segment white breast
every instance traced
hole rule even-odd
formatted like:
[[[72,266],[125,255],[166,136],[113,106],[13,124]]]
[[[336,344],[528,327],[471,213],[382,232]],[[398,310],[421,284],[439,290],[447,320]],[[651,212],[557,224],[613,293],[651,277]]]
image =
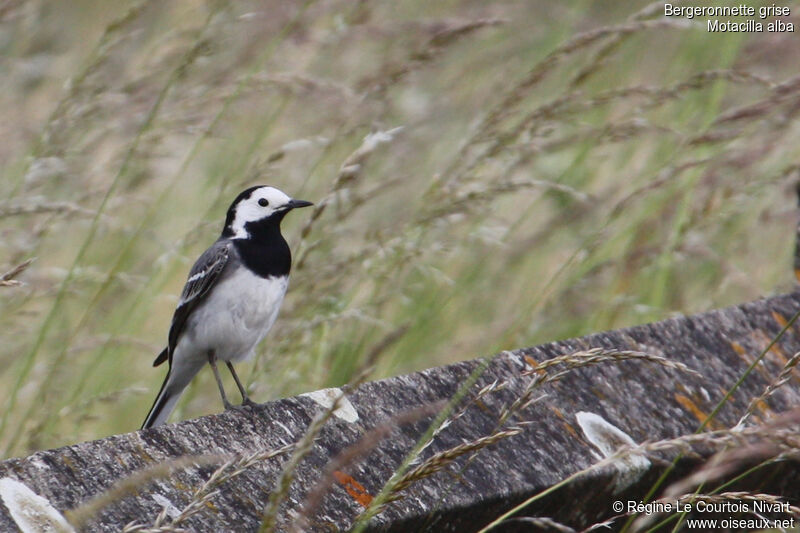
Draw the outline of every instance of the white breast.
[[[269,331],[276,319],[288,285],[288,276],[264,278],[255,275],[244,268],[239,268],[213,288],[207,298],[192,314],[176,351],[191,358],[207,358],[209,350],[214,350],[218,359],[234,362],[252,358],[253,350]]]

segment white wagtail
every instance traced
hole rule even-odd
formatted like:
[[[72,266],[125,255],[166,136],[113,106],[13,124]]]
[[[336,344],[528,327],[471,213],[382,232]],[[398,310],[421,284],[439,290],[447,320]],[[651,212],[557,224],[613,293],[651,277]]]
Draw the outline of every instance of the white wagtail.
[[[224,228],[218,240],[200,256],[192,268],[173,316],[168,338],[168,345],[155,359],[153,367],[169,360],[169,370],[153,406],[143,424],[142,429],[164,424],[185,388],[206,363],[211,365],[226,410],[232,407],[226,396],[216,364],[217,360],[225,361],[238,387],[245,405],[252,404],[231,363],[251,359],[256,346],[266,335],[275,321],[287,288],[291,262],[291,252],[280,231],[280,222],[291,209],[313,205],[309,201],[295,200],[279,190],[269,186],[255,186],[239,194],[228,210]]]

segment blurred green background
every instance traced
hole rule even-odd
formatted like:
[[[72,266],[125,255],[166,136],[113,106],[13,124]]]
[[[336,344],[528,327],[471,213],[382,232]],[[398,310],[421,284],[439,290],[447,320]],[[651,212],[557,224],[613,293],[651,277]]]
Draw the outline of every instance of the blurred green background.
[[[279,319],[253,362],[240,369],[258,402],[347,382],[369,358],[377,358],[375,378],[558,339],[711,309],[791,288],[795,213],[794,189],[800,170],[800,47],[795,33],[710,34],[703,20],[663,19],[663,5],[638,2],[419,1],[109,2],[5,1],[0,7],[0,192],[0,274],[33,257],[35,262],[17,277],[21,286],[0,286],[0,455],[5,456],[138,429],[167,369],[150,367],[163,344],[178,295],[194,258],[218,236],[228,204],[245,186],[267,183],[319,206],[289,215],[283,227],[296,259],[292,282]],[[204,370],[189,389],[173,420],[222,410],[212,375]]]

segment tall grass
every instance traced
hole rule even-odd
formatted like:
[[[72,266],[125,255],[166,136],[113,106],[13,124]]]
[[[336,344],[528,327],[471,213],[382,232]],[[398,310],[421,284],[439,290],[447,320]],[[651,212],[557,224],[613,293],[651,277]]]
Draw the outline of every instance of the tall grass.
[[[284,227],[296,259],[291,286],[279,320],[244,376],[257,401],[348,382],[385,337],[401,333],[380,355],[375,376],[404,372],[507,349],[727,305],[790,287],[794,212],[793,185],[798,178],[800,89],[793,67],[799,58],[790,34],[709,34],[695,23],[667,21],[649,4],[540,4],[509,2],[308,2],[289,3],[83,2],[12,2],[0,12],[0,44],[7,59],[0,98],[4,142],[0,148],[0,272],[13,274],[0,286],[1,450],[5,456],[136,429],[163,375],[149,365],[163,344],[177,296],[193,259],[218,235],[227,203],[245,186],[266,182],[317,204],[316,211],[292,214]],[[200,373],[175,417],[196,416],[221,409],[209,373]]]

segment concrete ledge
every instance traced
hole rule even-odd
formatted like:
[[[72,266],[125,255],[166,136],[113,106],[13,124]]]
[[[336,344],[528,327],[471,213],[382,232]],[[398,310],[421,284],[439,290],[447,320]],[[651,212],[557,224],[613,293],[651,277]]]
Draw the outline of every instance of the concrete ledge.
[[[467,454],[445,469],[411,485],[404,499],[394,502],[371,522],[374,531],[475,531],[517,503],[597,461],[597,451],[576,419],[577,412],[593,413],[638,442],[674,437],[694,432],[727,391],[800,309],[800,293],[793,293],[706,313],[503,353],[493,358],[470,394],[495,381],[506,387],[483,396],[435,438],[423,453],[423,458],[494,432],[501,412],[523,394],[533,376],[524,374],[532,362],[593,348],[640,351],[663,356],[698,371],[697,375],[642,361],[612,362],[574,370],[562,380],[535,390],[534,397],[545,396],[522,410],[518,419],[530,422],[522,432],[486,447],[470,462]],[[0,463],[0,477],[19,481],[63,512],[81,505],[137,471],[171,459],[195,455],[244,454],[273,449],[300,440],[325,398],[301,396],[264,404],[251,411],[237,411],[42,452]],[[326,424],[308,457],[301,464],[279,516],[280,529],[288,526],[332,457],[395,415],[452,397],[481,360],[475,360],[366,384],[347,395],[348,405]],[[309,526],[314,531],[346,531],[425,431],[432,415],[401,426],[339,474]],[[654,462],[630,479],[606,470],[583,478],[525,510],[526,514],[551,517],[577,527],[586,526],[612,515],[611,500],[640,498],[665,468]],[[230,481],[181,527],[194,531],[257,531],[265,505],[288,454],[255,464]],[[219,464],[183,465],[168,477],[144,482],[103,508],[85,527],[92,531],[118,531],[132,520],[150,525],[165,506],[173,514],[183,509]],[[747,407],[749,399],[759,395],[800,347],[800,328],[792,324],[718,415],[710,428],[732,427]],[[783,465],[779,477],[767,469],[741,482],[744,487],[800,499],[800,473],[796,465]],[[800,404],[800,388],[796,379],[781,388],[755,415],[765,417]],[[14,531],[18,526],[5,505],[0,505],[0,531]],[[680,465],[678,475],[690,465]]]

